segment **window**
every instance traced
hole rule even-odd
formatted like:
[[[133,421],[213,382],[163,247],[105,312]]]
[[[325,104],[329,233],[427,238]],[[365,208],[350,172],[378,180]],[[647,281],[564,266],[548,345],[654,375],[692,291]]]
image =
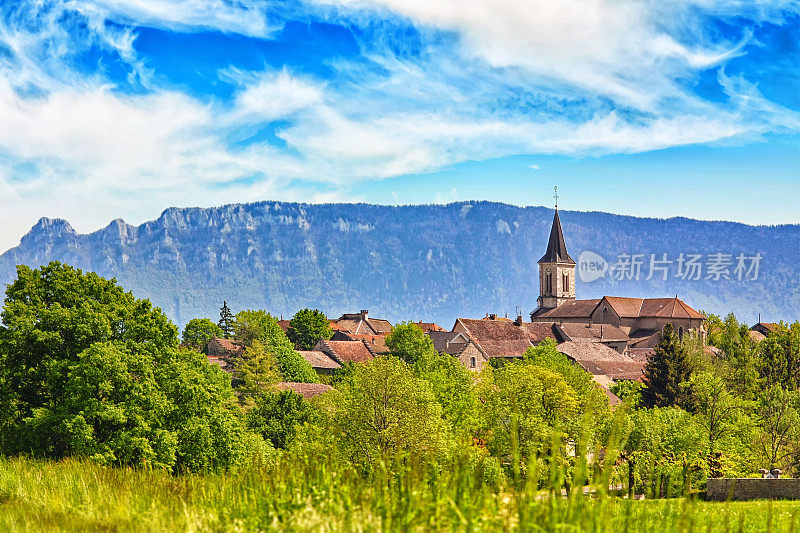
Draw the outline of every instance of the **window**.
[[[552,278],[551,273],[549,270],[546,272],[545,279],[545,292],[549,294],[550,293],[552,293]]]
[[[471,368],[475,368],[476,366],[476,357],[471,357],[470,360],[470,366]]]
[[[565,272],[562,277],[563,281],[563,292],[568,293],[569,291],[569,275]]]

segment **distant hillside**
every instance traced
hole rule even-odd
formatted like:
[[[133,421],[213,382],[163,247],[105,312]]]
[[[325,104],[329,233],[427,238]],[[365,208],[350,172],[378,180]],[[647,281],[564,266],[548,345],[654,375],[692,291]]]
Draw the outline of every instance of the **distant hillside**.
[[[113,278],[138,296],[149,298],[180,325],[194,317],[217,318],[222,299],[236,312],[244,308],[261,308],[286,316],[305,306],[320,308],[330,315],[367,308],[373,315],[393,320],[433,320],[449,328],[457,316],[482,317],[488,312],[512,315],[518,310],[525,315],[535,308],[538,294],[537,262],[545,249],[553,213],[551,209],[480,202],[398,207],[358,204],[307,205],[275,201],[208,208],[167,209],[157,220],[133,227],[118,219],[102,230],[79,236],[65,220],[42,218],[21,241],[20,245],[0,255],[0,284],[12,281],[17,263],[37,266],[54,259]],[[679,295],[693,307],[715,313],[735,312],[739,317],[753,323],[760,311],[764,320],[796,320],[800,315],[800,225],[757,227],[737,223],[700,221],[680,218],[660,220],[606,214],[562,211],[561,218],[569,252],[576,261],[584,250],[594,251],[613,264],[620,253],[646,253],[640,281],[605,278],[589,283],[577,282],[578,298],[590,298],[608,295],[651,297]],[[681,253],[709,253],[763,255],[758,280],[684,281],[671,275],[663,282],[659,274],[646,282],[650,253],[673,260]]]

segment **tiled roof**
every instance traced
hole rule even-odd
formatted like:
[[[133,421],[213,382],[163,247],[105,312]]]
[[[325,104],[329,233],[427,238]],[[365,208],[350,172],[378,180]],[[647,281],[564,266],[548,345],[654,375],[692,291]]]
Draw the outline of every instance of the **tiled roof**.
[[[566,355],[586,370],[593,374],[606,375],[615,379],[638,379],[641,375],[645,363],[623,355],[601,343],[595,342],[582,342],[570,341],[558,345],[557,350]]]
[[[596,324],[567,323],[555,325],[558,336],[565,341],[571,340],[604,341],[626,341],[630,338],[624,331],[610,324]]]
[[[521,357],[528,348],[532,346],[526,331],[512,322],[508,321],[481,319],[468,319],[460,318],[456,320],[465,328],[470,338],[490,357]]]
[[[550,322],[523,322],[515,325],[521,329],[532,344],[537,344],[549,338],[557,340],[554,329],[555,324]]]
[[[705,319],[705,317],[678,298],[653,298],[647,299],[620,297],[607,296],[603,298],[619,317],[626,318],[647,317]]]
[[[374,355],[363,341],[358,340],[348,341],[332,341],[320,340],[315,347],[315,350],[323,351],[341,364],[353,362],[366,362],[373,359]]]
[[[282,319],[277,321],[279,326],[284,331],[282,332],[286,333],[290,325],[290,320],[284,319]]]
[[[470,337],[460,332],[434,331],[426,332],[432,340],[436,351],[440,352],[448,350],[449,346],[452,345],[465,346]]]
[[[319,383],[282,382],[276,383],[276,388],[283,390],[292,390],[301,395],[303,398],[308,399],[318,396],[332,389],[330,385]]]
[[[233,340],[229,339],[214,337],[209,342],[206,348],[206,352],[210,355],[216,357],[237,355],[244,351],[244,347]]]
[[[313,368],[330,369],[335,369],[340,368],[341,365],[325,353],[317,350],[310,351],[297,351]]]
[[[600,301],[599,299],[589,299],[587,300],[571,300],[566,302],[555,308],[540,314],[535,318],[551,319],[566,318],[589,318]]]
[[[632,348],[654,348],[658,343],[661,337],[660,331],[651,329],[640,329],[633,331],[629,334],[630,340],[628,345]]]
[[[759,326],[763,329],[768,331],[769,332],[775,332],[779,330],[779,324],[775,323],[768,323],[760,322],[751,328],[751,329],[755,328]]]
[[[648,358],[654,353],[655,349],[650,347],[646,348],[629,348],[627,351],[628,356],[635,361],[644,364],[646,363]]]
[[[364,312],[360,313],[343,314],[338,320],[334,321],[336,325],[336,329],[344,330],[354,334],[374,334],[383,335],[387,334],[391,331],[392,325],[388,320],[372,318],[368,317]]]
[[[428,332],[433,331],[441,332],[445,329],[435,323],[419,322],[412,322],[416,325],[424,332]]]

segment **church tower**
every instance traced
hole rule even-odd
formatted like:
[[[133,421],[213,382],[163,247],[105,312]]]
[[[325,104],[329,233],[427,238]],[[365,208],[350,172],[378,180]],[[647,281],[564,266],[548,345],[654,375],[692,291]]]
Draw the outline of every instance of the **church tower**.
[[[539,268],[540,295],[538,299],[538,307],[532,316],[540,314],[556,307],[570,300],[575,300],[575,261],[568,255],[556,203],[556,209],[553,221],[546,253],[538,262]]]

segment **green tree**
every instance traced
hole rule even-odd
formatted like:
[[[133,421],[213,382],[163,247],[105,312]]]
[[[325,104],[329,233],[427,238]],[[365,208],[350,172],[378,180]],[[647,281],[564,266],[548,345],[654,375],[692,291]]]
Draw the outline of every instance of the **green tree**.
[[[57,263],[35,270],[19,266],[17,280],[9,286],[2,315],[4,327],[0,331],[0,395],[8,408],[1,433],[3,453],[25,453],[57,459],[77,454],[106,464],[144,465],[181,470],[200,470],[226,467],[247,453],[248,446],[257,444],[244,429],[228,376],[197,352],[177,348],[177,330],[158,309],[153,309],[146,300],[137,300],[113,282]]]
[[[239,382],[238,388],[246,398],[251,398],[261,396],[273,385],[280,381],[281,376],[277,368],[277,361],[273,353],[269,352],[259,340],[254,340],[250,346],[246,347],[242,354],[234,358],[233,364],[235,380]]]
[[[642,385],[640,382],[631,380],[620,380],[611,387],[611,392],[617,396],[633,408],[638,408],[641,402],[641,395]]]
[[[800,322],[796,322],[789,327],[781,323],[778,330],[769,334],[759,345],[759,370],[768,387],[778,385],[790,390],[797,390],[800,386]]]
[[[787,471],[797,468],[796,459],[800,452],[800,391],[794,390],[788,390],[777,384],[764,388],[758,395],[756,403],[756,412],[755,417],[761,431],[756,440],[756,450],[760,458],[771,468],[779,467]]]
[[[697,413],[704,431],[707,443],[709,455],[713,455],[718,449],[718,442],[728,435],[736,431],[738,419],[738,412],[743,408],[743,404],[728,391],[724,379],[710,372],[699,372],[692,376],[690,381],[696,401]]]
[[[413,365],[412,370],[416,376],[428,382],[437,401],[442,407],[442,415],[449,423],[452,428],[458,430],[462,436],[472,428],[474,415],[474,377],[471,371],[451,354],[433,352]]]
[[[693,369],[691,360],[685,348],[675,334],[671,324],[667,324],[663,329],[661,337],[652,355],[648,358],[644,371],[644,382],[645,386],[642,391],[641,404],[646,407],[665,407],[675,405],[686,407],[691,407],[691,389],[684,386],[690,379]]]
[[[7,408],[6,421],[16,428],[37,409],[51,406],[65,389],[70,367],[78,362],[80,354],[97,342],[111,342],[128,351],[155,354],[178,347],[177,329],[158,308],[154,309],[149,301],[137,299],[111,281],[54,261],[36,270],[23,265],[17,267],[17,278],[8,287],[1,317],[4,326],[0,331],[0,379],[4,387],[3,400]]]
[[[304,424],[310,420],[312,411],[308,402],[295,392],[291,390],[277,392],[271,392],[261,395],[256,401],[254,408],[249,411],[246,418],[248,428],[259,434],[276,448],[285,449],[294,441],[298,426]]]
[[[246,310],[236,314],[236,325],[235,340],[246,347],[251,346],[256,340],[260,342],[266,351],[272,354],[277,362],[277,367],[285,381],[296,382],[317,382],[318,378],[310,364],[299,354],[295,352],[292,344],[284,333],[276,319],[263,310]]]
[[[386,337],[386,345],[392,354],[412,365],[424,359],[432,357],[435,351],[431,338],[423,332],[419,326],[411,322],[403,322],[392,327],[391,331]]]
[[[329,321],[323,312],[306,308],[299,311],[290,320],[289,327],[286,334],[290,341],[300,350],[311,350],[320,339],[330,339],[333,333]]]
[[[562,444],[566,444],[565,436],[573,440],[577,438],[577,421],[580,415],[578,395],[560,374],[552,370],[534,364],[512,363],[496,369],[486,365],[480,372],[475,394],[477,399],[476,405],[479,410],[481,432],[492,455],[510,461],[514,440],[518,443],[521,454],[524,458],[529,450],[544,450],[549,448],[559,431],[562,438]]]
[[[338,442],[340,451],[365,470],[373,469],[381,460],[391,463],[398,458],[413,456],[421,460],[430,459],[444,451],[447,432],[446,422],[442,419],[441,410],[427,382],[414,376],[410,367],[403,361],[394,357],[380,356],[367,363],[354,366],[352,373],[331,392],[322,397],[322,412]]]
[[[220,319],[218,323],[219,328],[223,331],[224,338],[228,339],[232,337],[235,331],[235,322],[234,317],[225,300],[220,311]]]
[[[199,319],[195,318],[190,320],[186,325],[182,334],[182,340],[183,344],[201,352],[205,350],[210,340],[215,337],[223,337],[224,333],[220,327],[207,318]]]

